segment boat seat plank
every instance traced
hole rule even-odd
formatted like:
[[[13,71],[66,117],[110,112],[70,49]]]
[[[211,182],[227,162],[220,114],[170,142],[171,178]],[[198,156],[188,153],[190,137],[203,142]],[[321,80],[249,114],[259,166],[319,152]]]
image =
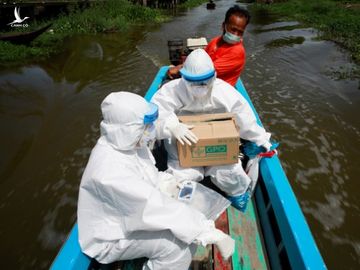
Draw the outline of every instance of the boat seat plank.
[[[229,221],[229,228],[230,234],[236,242],[236,251],[232,257],[232,264],[234,270],[240,269],[245,270],[264,270],[268,269],[267,259],[258,223],[256,217],[255,209],[251,200],[247,205],[247,210],[243,213],[230,206],[227,210],[227,213]]]

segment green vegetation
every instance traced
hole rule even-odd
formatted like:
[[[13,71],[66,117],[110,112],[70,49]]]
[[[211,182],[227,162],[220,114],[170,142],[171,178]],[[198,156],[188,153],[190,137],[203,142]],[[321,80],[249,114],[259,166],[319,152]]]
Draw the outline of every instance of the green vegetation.
[[[195,7],[207,2],[210,2],[207,0],[188,0],[180,4],[180,7],[189,8]]]
[[[17,62],[23,59],[28,59],[39,56],[43,57],[48,55],[50,51],[46,49],[44,50],[37,47],[28,47],[24,45],[14,45],[8,42],[0,42],[0,60],[2,64],[6,64],[12,62]]]
[[[152,9],[133,4],[126,0],[111,0],[94,4],[88,8],[83,10],[76,6],[66,14],[60,16],[52,22],[51,31],[44,33],[32,42],[30,46],[16,45],[6,42],[0,42],[0,62],[4,64],[15,64],[20,61],[38,59],[47,57],[51,54],[57,52],[61,49],[63,42],[66,38],[76,34],[87,34],[105,32],[111,32],[124,31],[131,25],[149,23],[158,23],[167,19],[159,10]],[[40,27],[40,24],[32,24],[32,29]]]
[[[315,1],[303,0],[287,0],[289,1],[276,3],[270,5],[260,4],[255,4],[254,9],[265,9],[272,13],[282,16],[284,20],[293,19],[300,22],[306,26],[310,26],[318,29],[321,31],[320,36],[321,38],[334,41],[350,51],[354,60],[358,63],[360,63],[360,1],[358,0],[349,1],[331,0],[319,0]]]

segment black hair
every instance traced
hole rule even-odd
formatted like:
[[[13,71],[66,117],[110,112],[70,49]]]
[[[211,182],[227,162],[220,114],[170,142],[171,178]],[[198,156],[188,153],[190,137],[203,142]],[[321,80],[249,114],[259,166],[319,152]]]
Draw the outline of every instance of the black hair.
[[[244,17],[246,20],[246,25],[250,22],[250,18],[251,18],[250,14],[248,10],[237,5],[234,5],[234,6],[228,9],[225,16],[225,23],[228,23],[229,20],[232,15],[236,15],[240,17]]]

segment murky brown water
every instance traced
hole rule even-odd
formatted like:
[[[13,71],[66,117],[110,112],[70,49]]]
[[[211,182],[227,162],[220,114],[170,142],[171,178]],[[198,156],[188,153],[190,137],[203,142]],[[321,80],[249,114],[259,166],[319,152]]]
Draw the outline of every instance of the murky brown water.
[[[203,6],[182,13],[172,21],[156,28],[150,26],[132,29],[129,33],[80,37],[74,38],[67,42],[64,53],[42,64],[0,70],[0,209],[1,269],[47,269],[75,220],[78,187],[81,176],[91,150],[99,136],[100,103],[109,92],[122,90],[144,94],[160,66],[168,63],[167,40],[197,35],[210,38],[220,33],[220,28],[225,12],[232,2],[218,1],[216,10],[208,11]],[[351,69],[352,65],[348,60],[349,55],[331,42],[314,40],[317,32],[309,28],[303,28],[296,22],[277,22],[275,18],[261,14],[253,14],[253,20],[246,33],[247,63],[242,78],[265,126],[273,133],[273,137],[281,142],[280,158],[329,269],[358,269],[360,264],[360,233],[357,227],[360,221],[358,176],[360,172],[359,160],[360,140],[360,93],[358,80],[339,80],[338,75]]]

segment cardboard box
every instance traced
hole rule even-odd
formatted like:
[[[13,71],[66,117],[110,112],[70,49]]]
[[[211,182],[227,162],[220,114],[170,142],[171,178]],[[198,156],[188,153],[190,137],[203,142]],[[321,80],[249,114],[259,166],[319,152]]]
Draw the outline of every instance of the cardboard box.
[[[222,113],[218,114],[209,114],[185,116],[179,116],[179,120],[183,123],[195,126],[191,131],[200,139],[197,143],[190,146],[186,144],[181,146],[181,143],[177,142],[178,153],[180,164],[183,167],[206,166],[232,164],[237,163],[239,154],[239,143],[240,139],[239,135],[239,131],[235,123],[235,119],[234,114],[228,113]]]

